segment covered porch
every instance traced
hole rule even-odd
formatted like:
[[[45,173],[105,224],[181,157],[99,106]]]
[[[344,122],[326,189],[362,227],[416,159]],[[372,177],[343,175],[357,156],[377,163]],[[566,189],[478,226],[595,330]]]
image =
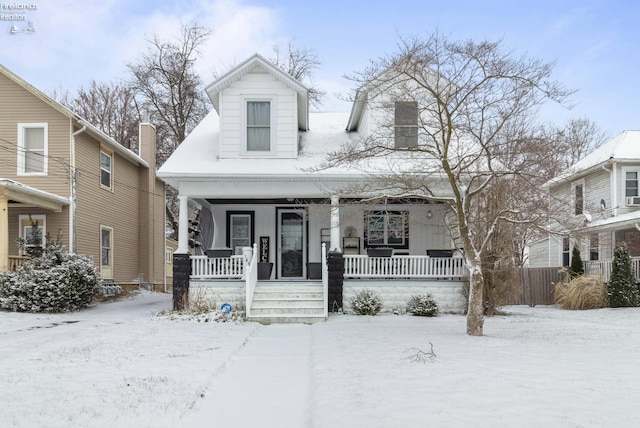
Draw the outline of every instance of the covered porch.
[[[0,178],[0,272],[14,270],[28,259],[25,255],[19,254],[16,239],[28,237],[31,226],[27,214],[20,215],[19,213],[26,212],[40,213],[45,212],[58,213],[62,212],[64,206],[68,206],[71,201],[67,198],[52,194],[23,184],[13,180]],[[40,220],[38,225],[45,227],[44,221]],[[12,248],[16,249],[15,253],[10,253]],[[46,215],[39,215],[44,219]]]

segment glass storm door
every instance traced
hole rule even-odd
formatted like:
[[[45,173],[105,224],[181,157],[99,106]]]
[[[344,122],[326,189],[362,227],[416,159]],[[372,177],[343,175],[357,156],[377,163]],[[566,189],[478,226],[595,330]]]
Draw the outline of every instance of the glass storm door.
[[[306,249],[307,245],[306,240],[305,209],[280,209],[278,212],[278,237],[279,241],[278,256],[278,277],[284,279],[301,279],[305,278],[305,271]]]

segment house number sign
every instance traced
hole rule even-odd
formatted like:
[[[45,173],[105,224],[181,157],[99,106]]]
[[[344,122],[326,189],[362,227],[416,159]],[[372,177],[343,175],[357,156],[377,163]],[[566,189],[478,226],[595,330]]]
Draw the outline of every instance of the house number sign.
[[[268,236],[262,236],[264,237],[260,237],[260,249],[259,247],[260,262],[261,262],[265,263],[269,261],[269,245],[270,245]]]

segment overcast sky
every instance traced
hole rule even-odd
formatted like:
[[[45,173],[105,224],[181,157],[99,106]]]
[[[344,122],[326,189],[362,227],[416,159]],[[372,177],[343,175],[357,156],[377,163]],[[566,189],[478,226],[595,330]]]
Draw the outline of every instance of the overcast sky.
[[[174,37],[179,31],[181,22],[195,21],[214,29],[196,69],[206,84],[210,83],[215,73],[220,73],[257,52],[269,58],[274,45],[285,47],[291,39],[298,47],[314,49],[323,65],[316,72],[316,84],[328,93],[324,110],[349,110],[349,105],[336,99],[334,93],[346,94],[353,85],[342,76],[363,69],[369,61],[394,50],[399,36],[423,35],[437,28],[452,39],[501,40],[504,47],[520,54],[556,62],[555,78],[577,92],[572,99],[577,106],[571,111],[553,110],[544,117],[560,124],[572,117],[589,117],[611,136],[628,129],[640,129],[640,51],[640,3],[627,0],[535,1],[460,0],[456,1],[302,0],[98,0],[15,0],[2,2],[0,25],[0,63],[46,93],[62,89],[74,93],[77,88],[93,81],[109,81],[126,78],[126,65],[147,49],[145,40],[156,34],[163,38]],[[9,10],[8,4],[35,5],[37,9]],[[25,31],[31,22],[36,31]]]

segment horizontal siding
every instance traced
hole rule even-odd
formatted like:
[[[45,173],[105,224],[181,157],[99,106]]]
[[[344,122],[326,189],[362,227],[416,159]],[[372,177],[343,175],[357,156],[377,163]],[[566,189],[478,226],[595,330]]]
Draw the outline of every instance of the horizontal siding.
[[[222,91],[220,99],[220,158],[236,158],[242,156],[242,146],[245,136],[244,99],[254,97],[273,97],[274,101],[273,107],[275,116],[273,125],[275,129],[275,152],[279,158],[291,158],[297,156],[297,136],[298,130],[296,92],[266,73],[252,73],[245,76]]]
[[[55,109],[12,81],[0,73],[0,136],[4,141],[0,141],[0,153],[1,177],[16,180],[22,183],[48,192],[67,197],[70,195],[69,164],[70,130],[70,119]],[[18,123],[48,123],[48,176],[18,176],[17,163]]]
[[[64,207],[60,213],[43,210],[38,208],[12,207],[9,210],[9,253],[12,255],[19,255],[19,248],[17,242],[19,235],[19,215],[46,215],[46,229],[45,233],[48,234],[51,240],[56,240],[59,233],[63,244],[67,248],[69,248],[69,226],[68,207]]]

